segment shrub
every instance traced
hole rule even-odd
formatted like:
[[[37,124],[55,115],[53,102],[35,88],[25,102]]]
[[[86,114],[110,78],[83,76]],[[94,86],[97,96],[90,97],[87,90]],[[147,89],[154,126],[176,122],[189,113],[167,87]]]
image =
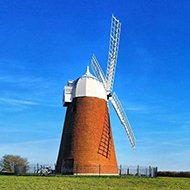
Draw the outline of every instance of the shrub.
[[[158,171],[157,174],[157,176],[164,177],[186,177],[190,178],[190,172],[182,172],[168,171]]]

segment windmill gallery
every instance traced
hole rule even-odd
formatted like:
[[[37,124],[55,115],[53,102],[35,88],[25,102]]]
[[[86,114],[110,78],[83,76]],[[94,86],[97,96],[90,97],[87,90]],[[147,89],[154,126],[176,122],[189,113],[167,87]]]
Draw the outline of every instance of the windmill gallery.
[[[119,43],[121,28],[121,23],[112,15],[109,47],[107,69],[105,76],[95,56],[92,56],[91,65],[93,71],[96,77],[91,74],[88,67],[86,73],[76,80],[69,80],[68,85],[64,87],[63,106],[67,107],[63,131],[56,166],[56,173],[69,174],[75,174],[75,170],[82,174],[98,174],[98,166],[102,165],[101,172],[103,174],[109,174],[118,175],[117,163],[109,115],[108,103],[109,99],[113,106],[121,122],[124,127],[133,149],[135,148],[135,139],[126,115],[124,110],[115,92],[111,95],[113,87],[118,53]]]

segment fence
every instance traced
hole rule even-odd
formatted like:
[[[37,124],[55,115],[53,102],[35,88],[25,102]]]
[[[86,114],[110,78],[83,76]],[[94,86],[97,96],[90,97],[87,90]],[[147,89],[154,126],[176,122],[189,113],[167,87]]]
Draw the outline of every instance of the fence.
[[[153,167],[149,166],[150,167],[142,166],[123,166],[123,168],[121,164],[119,168],[120,175],[129,175],[142,176],[153,177],[157,177],[157,167]]]
[[[73,175],[100,175],[98,176],[105,175],[127,175],[142,176],[153,177],[157,177],[157,167],[153,167],[149,166],[150,167],[140,166],[123,166],[121,165],[117,167],[113,166],[103,165],[81,165],[75,164],[75,165],[68,167],[63,167],[62,166],[60,174]],[[26,173],[37,174],[40,169],[51,168],[53,174],[54,173],[55,173],[56,166],[53,164],[41,164],[43,165],[37,164],[30,164],[27,169]]]

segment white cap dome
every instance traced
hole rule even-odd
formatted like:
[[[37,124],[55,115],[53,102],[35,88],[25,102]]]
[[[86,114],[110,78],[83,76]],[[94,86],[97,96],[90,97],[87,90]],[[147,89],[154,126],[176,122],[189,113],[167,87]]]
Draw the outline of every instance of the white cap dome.
[[[75,81],[74,80],[75,85],[74,83],[73,96],[73,98],[78,97],[95,97],[107,100],[107,96],[106,91],[104,87],[102,82],[101,82],[89,72],[89,66],[87,66],[87,68],[86,73]]]

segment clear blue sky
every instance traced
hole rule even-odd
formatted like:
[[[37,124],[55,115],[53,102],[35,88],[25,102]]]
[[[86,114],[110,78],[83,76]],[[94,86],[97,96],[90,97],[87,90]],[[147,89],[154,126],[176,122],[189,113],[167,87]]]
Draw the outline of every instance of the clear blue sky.
[[[190,65],[190,24],[190,2],[186,0],[164,0],[160,1],[146,0],[97,1],[49,0],[45,1],[35,0],[31,1],[27,0],[23,1],[1,0],[0,5],[0,157],[6,154],[14,154],[29,158],[29,163],[56,163],[66,109],[62,107],[62,91],[68,79],[76,79],[84,73],[87,65],[91,60],[92,52],[96,55],[104,71],[106,70],[108,48],[110,29],[111,15],[114,14],[122,23],[120,47],[114,88],[127,114],[136,138],[136,151],[132,150],[124,130],[112,107],[110,106],[112,128],[113,132],[118,164],[129,165],[157,166],[161,170],[190,170]]]

